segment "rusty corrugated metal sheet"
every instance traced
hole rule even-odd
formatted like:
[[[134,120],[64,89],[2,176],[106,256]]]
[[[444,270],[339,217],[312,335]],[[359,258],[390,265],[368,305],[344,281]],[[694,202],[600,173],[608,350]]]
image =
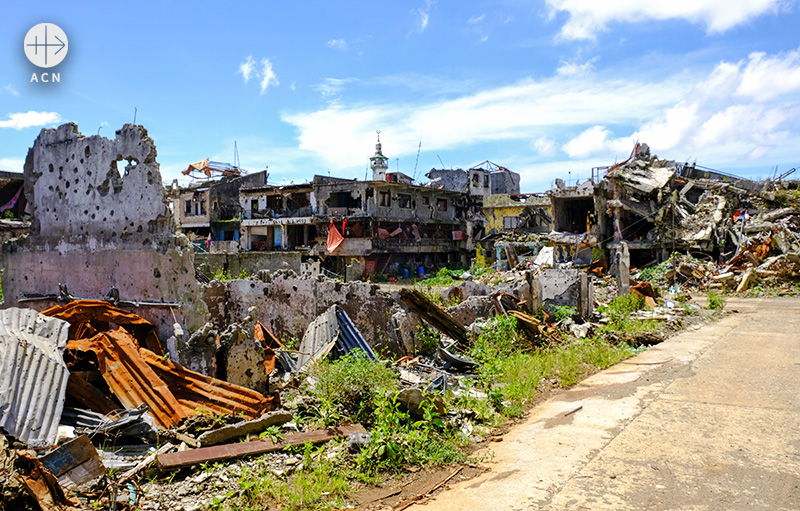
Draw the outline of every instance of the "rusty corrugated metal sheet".
[[[62,411],[69,373],[63,358],[63,351],[67,341],[69,324],[61,320],[45,316],[29,309],[10,308],[0,311],[0,427],[18,439],[32,446],[47,446],[55,443],[58,425]]]
[[[64,305],[59,305],[43,310],[42,314],[62,319],[70,323],[69,339],[81,339],[90,338],[100,331],[107,330],[109,322],[122,326],[132,334],[137,340],[139,345],[147,348],[159,355],[163,355],[164,353],[153,324],[136,314],[114,307],[108,302],[101,300],[74,300]]]
[[[135,340],[125,329],[119,328],[113,330],[99,333],[92,338],[70,340],[66,349],[85,352],[90,351],[96,355],[101,373],[112,392],[127,409],[133,409],[143,403],[149,407],[156,422],[161,428],[168,428],[189,415],[177,400],[164,382],[142,358]]]
[[[70,323],[70,339],[66,347],[78,360],[74,363],[79,364],[83,353],[92,352],[96,356],[100,372],[111,391],[125,408],[133,409],[143,404],[148,406],[158,426],[165,428],[175,425],[182,419],[195,414],[200,409],[219,414],[228,413],[240,413],[248,419],[259,417],[264,411],[275,410],[279,405],[278,395],[265,396],[255,391],[193,372],[164,357],[152,324],[135,314],[116,308],[104,301],[76,300],[66,305],[53,307],[42,312],[62,318]],[[84,392],[81,402],[94,409],[98,403],[96,398]],[[109,323],[122,325],[109,330]],[[156,344],[158,351],[150,350],[150,344]]]
[[[200,408],[217,414],[236,413],[241,413],[245,418],[252,419],[259,417],[265,412],[275,410],[280,404],[279,398],[277,394],[265,396],[256,391],[194,372],[168,359],[158,356],[146,349],[140,348],[140,353],[143,358],[167,385],[172,393],[190,414],[196,413]]]

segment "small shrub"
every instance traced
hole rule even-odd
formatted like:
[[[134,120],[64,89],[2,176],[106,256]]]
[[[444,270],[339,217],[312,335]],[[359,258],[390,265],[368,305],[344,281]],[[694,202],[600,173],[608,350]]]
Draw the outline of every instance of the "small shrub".
[[[415,346],[414,344],[415,355],[430,356],[434,354],[439,345],[440,339],[437,332],[426,325],[422,325],[417,328],[414,336]]]
[[[577,307],[565,306],[554,306],[554,317],[556,322],[559,322],[565,319],[574,317],[577,313]]]
[[[317,381],[310,393],[320,401],[319,412],[323,412],[323,418],[337,412],[353,418],[357,422],[372,423],[373,404],[375,395],[397,388],[397,375],[382,363],[351,354],[332,362],[323,359],[312,366],[310,373]]]
[[[722,295],[713,291],[709,291],[707,294],[707,305],[708,309],[718,311],[722,311],[725,305],[726,301]]]

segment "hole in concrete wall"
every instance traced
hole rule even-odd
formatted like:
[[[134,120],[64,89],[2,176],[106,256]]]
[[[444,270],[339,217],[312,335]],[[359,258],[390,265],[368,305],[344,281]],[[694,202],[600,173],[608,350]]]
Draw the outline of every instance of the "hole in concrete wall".
[[[91,215],[91,219],[94,220],[96,216],[94,213]]]
[[[84,159],[82,157],[80,160],[81,165],[82,164],[84,163]],[[76,170],[77,172],[77,169]]]
[[[48,167],[50,173],[54,172],[54,166],[51,162]]]
[[[181,269],[181,273],[184,274],[188,274],[188,269],[184,267],[184,268]]]
[[[74,166],[73,171],[76,174],[78,174],[78,169],[79,168],[75,167]]]
[[[160,270],[158,268],[154,268],[153,274],[154,276],[154,278],[159,279],[161,276]]]
[[[88,215],[88,210],[84,210],[84,215]]]
[[[87,145],[85,148],[84,153],[86,158],[89,158],[91,155],[91,151],[89,146]]]
[[[143,232],[143,226],[141,225],[140,224],[137,228],[137,233],[139,233]]]
[[[51,184],[48,188],[50,192],[54,191],[54,189],[52,185]]]
[[[70,181],[66,180],[68,181],[65,181],[65,187],[68,189],[70,186]]]
[[[114,216],[114,210],[111,210],[109,214],[111,215],[109,216]]]

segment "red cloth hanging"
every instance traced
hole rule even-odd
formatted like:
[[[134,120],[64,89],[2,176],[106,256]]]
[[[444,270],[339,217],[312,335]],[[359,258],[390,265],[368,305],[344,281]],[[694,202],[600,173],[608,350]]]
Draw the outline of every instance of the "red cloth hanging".
[[[344,241],[344,238],[335,227],[333,219],[331,219],[329,229],[327,240],[327,249],[330,254]]]

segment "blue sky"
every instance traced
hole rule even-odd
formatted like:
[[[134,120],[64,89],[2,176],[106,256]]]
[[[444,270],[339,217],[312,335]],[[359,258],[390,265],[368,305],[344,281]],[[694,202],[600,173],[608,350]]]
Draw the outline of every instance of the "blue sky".
[[[432,167],[467,167],[488,159],[522,174],[522,192],[545,191],[555,178],[587,178],[591,168],[626,159],[636,139],[648,143],[657,155],[742,175],[766,178],[777,165],[781,172],[800,164],[800,7],[797,0],[674,0],[670,2],[573,0],[518,0],[454,2],[416,0],[392,2],[263,2],[222,4],[218,2],[7,2],[0,20],[0,169],[21,171],[26,152],[42,128],[75,121],[83,134],[112,134],[135,116],[155,140],[164,180],[176,179],[188,164],[206,158],[232,163],[236,141],[242,166],[255,172],[268,166],[272,182],[301,182],[319,174],[363,179],[377,129],[392,168],[420,178]],[[61,75],[60,84],[29,83],[35,68],[23,55],[25,32],[41,21],[58,24],[69,37],[68,57],[53,70]]]

